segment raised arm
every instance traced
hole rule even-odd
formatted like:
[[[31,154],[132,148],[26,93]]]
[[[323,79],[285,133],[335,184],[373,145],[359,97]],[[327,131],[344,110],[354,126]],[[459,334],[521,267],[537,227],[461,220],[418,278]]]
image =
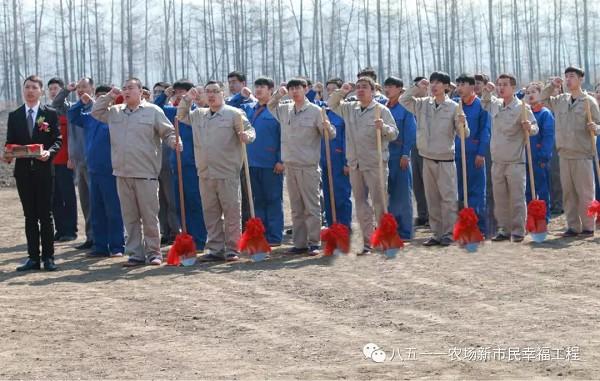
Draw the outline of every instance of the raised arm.
[[[191,116],[191,104],[195,101],[197,105],[204,104],[205,100],[205,94],[203,88],[199,87],[190,89],[182,98],[177,108],[177,118],[182,122],[189,125],[192,125]]]
[[[418,84],[409,88],[399,99],[399,103],[404,107],[410,112],[415,115],[417,115],[417,110],[419,102],[427,98],[421,98],[420,96],[427,93],[426,92],[430,82],[426,79],[422,79]]]
[[[77,102],[69,109],[67,114],[70,125],[75,125],[82,128],[85,128],[87,123],[92,119],[91,112],[85,112],[84,109],[91,101],[92,105],[94,102],[92,98],[87,94],[83,94],[78,102]]]
[[[120,89],[113,87],[109,93],[105,95],[99,97],[92,108],[92,116],[99,121],[107,124],[109,119],[109,114],[110,106],[114,99],[120,95],[121,93]]]
[[[274,93],[267,104],[268,109],[273,116],[277,121],[281,123],[281,118],[282,116],[280,112],[280,104],[279,106],[280,100],[287,94],[287,90],[283,85],[278,91]]]
[[[494,97],[492,95],[495,89],[495,85],[491,82],[488,82],[484,87],[482,90],[482,97],[481,102],[483,109],[489,113],[490,111],[491,113],[491,106],[494,101]]]
[[[66,100],[70,93],[75,90],[77,84],[73,83],[69,83],[65,88],[61,89],[52,102],[51,106],[55,109],[61,113],[66,113],[68,105],[66,104]]]
[[[554,112],[559,97],[551,96],[557,88],[561,89],[562,83],[562,78],[555,78],[541,91],[541,97],[540,101],[547,107]]]

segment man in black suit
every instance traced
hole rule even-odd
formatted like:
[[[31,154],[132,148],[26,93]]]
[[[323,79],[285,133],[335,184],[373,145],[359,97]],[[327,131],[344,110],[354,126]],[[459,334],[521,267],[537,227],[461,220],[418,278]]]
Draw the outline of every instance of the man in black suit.
[[[40,270],[40,236],[41,238],[41,258],[44,264],[44,270],[51,271],[57,270],[54,261],[54,246],[53,241],[54,231],[52,213],[53,181],[53,171],[52,160],[61,147],[62,141],[56,111],[50,107],[41,105],[40,100],[43,93],[43,82],[38,76],[28,76],[23,83],[23,95],[26,103],[9,114],[6,144],[26,145],[31,144],[44,144],[41,156],[35,159],[25,158],[16,159],[14,174],[25,217],[25,225],[29,259],[23,265],[18,267],[16,271]],[[10,164],[10,160],[5,156],[4,161]]]

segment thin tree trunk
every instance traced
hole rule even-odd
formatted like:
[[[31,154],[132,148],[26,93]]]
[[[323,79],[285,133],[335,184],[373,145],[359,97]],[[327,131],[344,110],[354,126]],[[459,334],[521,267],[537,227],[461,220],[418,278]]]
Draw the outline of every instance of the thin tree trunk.
[[[20,79],[21,78],[20,73],[19,47],[18,42],[18,31],[17,24],[18,26],[17,9],[18,9],[16,0],[12,0],[13,10],[13,59],[14,81],[16,100],[16,102],[20,104],[22,101]]]
[[[365,32],[366,44],[367,66],[372,67],[371,60],[370,38],[369,25],[369,0],[365,0],[364,7]]]
[[[584,66],[584,70],[586,73],[590,73],[590,69],[589,48],[590,45],[589,40],[589,27],[588,20],[589,22],[588,4],[588,0],[583,0],[583,50]],[[590,86],[590,76],[589,74],[584,77],[585,79],[585,85],[588,89]]]
[[[488,0],[489,30],[488,28],[489,40],[488,40],[490,59],[490,68],[491,78],[494,82],[497,76],[496,68],[495,49],[494,27],[493,20],[493,0]]]
[[[148,86],[149,85],[148,66],[148,40],[149,36],[148,19],[148,12],[149,4],[148,0],[145,1],[144,25],[144,37],[145,35],[144,42],[144,81],[147,85]]]
[[[377,38],[378,44],[377,48],[378,60],[378,77],[381,82],[383,78],[383,45],[382,34],[381,11],[381,0],[376,0],[377,18]]]

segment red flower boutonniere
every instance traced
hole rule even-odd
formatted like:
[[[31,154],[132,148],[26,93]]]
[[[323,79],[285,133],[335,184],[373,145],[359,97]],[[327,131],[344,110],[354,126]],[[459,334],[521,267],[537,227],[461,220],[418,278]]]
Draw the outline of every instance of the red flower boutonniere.
[[[37,123],[39,130],[39,131],[48,133],[49,131],[50,133],[50,127],[48,123],[46,122],[45,121],[45,117],[41,116],[37,119],[36,123]]]

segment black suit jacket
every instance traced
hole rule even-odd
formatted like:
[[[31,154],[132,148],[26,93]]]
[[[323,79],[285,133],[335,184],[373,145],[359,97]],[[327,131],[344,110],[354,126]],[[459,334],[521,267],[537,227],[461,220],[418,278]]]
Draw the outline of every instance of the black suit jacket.
[[[49,160],[45,162],[35,159],[26,158],[16,159],[14,174],[15,177],[26,175],[30,171],[34,171],[42,173],[54,174],[52,163],[53,159],[60,149],[62,144],[62,138],[60,132],[57,113],[53,108],[41,104],[34,122],[33,136],[30,138],[27,126],[25,105],[22,106],[10,113],[8,119],[6,144],[17,144],[21,145],[34,144],[43,144],[45,150],[50,151],[50,156]],[[40,131],[37,120],[42,116],[45,122],[49,124],[49,131]]]

